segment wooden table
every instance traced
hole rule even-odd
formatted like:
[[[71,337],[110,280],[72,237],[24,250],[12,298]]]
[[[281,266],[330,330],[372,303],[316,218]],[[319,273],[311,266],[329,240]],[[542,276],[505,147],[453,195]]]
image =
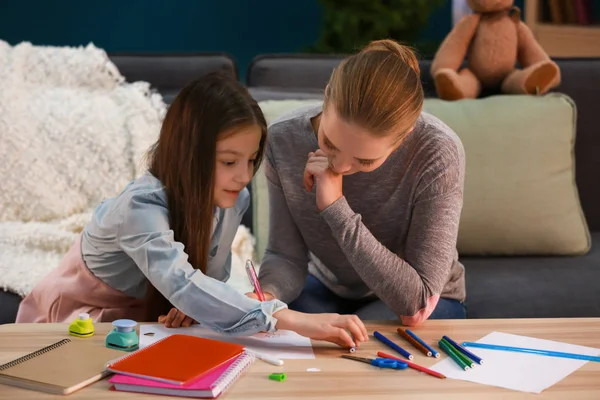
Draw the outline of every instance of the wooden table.
[[[323,342],[314,342],[315,360],[286,360],[284,366],[277,367],[258,361],[223,395],[221,399],[254,399],[258,400],[279,399],[425,399],[487,399],[600,399],[600,363],[590,362],[563,380],[538,395],[520,392],[453,379],[441,380],[410,369],[402,371],[380,370],[368,365],[339,358],[345,351]],[[579,319],[538,319],[504,320],[500,319],[480,320],[427,321],[424,325],[414,329],[428,343],[436,343],[444,334],[461,341],[475,341],[493,331],[497,331],[600,348],[600,318]],[[4,363],[65,337],[67,324],[11,324],[0,326],[0,364]],[[50,395],[7,386],[0,386],[0,399],[16,399],[20,400],[62,398],[91,400],[138,399],[166,399],[172,397],[156,396],[110,391],[108,382],[104,380],[65,397]],[[380,350],[393,353],[371,336],[369,341],[353,354],[360,356],[372,357]],[[398,326],[390,322],[368,322],[369,333],[378,330],[402,342],[394,332]],[[111,328],[110,324],[96,324],[96,335],[88,340],[103,342],[106,334]],[[429,367],[439,361],[414,352],[415,362]],[[287,373],[287,381],[281,382],[268,380],[268,374],[279,371]],[[320,372],[308,372],[307,368],[318,368]]]

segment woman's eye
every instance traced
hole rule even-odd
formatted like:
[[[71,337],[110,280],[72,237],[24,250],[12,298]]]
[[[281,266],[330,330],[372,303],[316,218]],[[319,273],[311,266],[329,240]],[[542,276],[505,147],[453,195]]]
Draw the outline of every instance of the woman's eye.
[[[361,165],[366,167],[370,166],[374,164],[374,161],[360,161],[360,163]]]
[[[222,161],[222,163],[226,166],[231,166],[235,164],[235,161]]]

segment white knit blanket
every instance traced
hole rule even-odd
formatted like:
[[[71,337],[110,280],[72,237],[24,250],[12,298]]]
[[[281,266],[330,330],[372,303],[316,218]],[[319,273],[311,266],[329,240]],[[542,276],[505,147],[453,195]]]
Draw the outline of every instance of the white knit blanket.
[[[34,46],[27,42],[12,46],[0,40],[0,288],[24,295],[28,294],[38,281],[56,266],[89,219],[93,208],[103,199],[118,194],[127,183],[145,170],[142,156],[157,138],[166,106],[159,94],[151,93],[149,84],[144,82],[127,83],[103,50],[90,45],[78,48]],[[247,231],[242,230],[237,244],[239,249],[246,249],[251,240]]]

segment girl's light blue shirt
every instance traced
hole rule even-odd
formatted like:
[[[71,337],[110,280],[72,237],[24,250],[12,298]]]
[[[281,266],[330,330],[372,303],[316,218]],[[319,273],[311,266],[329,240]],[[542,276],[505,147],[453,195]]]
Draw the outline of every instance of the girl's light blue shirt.
[[[234,207],[215,211],[208,264],[206,274],[192,267],[185,252],[183,244],[174,240],[174,234],[169,225],[166,193],[161,182],[149,173],[133,181],[117,196],[103,201],[95,210],[91,220],[82,233],[82,256],[90,271],[108,285],[133,297],[141,298],[145,296],[148,281],[154,286],[177,308],[206,327],[222,333],[236,335],[251,334],[261,331],[274,331],[277,320],[272,314],[288,306],[279,300],[260,302],[244,295],[225,283],[231,272],[231,246],[243,215],[249,206],[250,196],[246,188],[241,192]]]

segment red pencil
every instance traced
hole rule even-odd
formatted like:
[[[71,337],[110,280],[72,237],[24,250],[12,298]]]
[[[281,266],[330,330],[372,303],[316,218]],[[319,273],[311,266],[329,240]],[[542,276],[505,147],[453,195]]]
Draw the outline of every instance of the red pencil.
[[[414,369],[428,374],[435,377],[442,379],[447,379],[444,375],[434,371],[427,368],[411,362],[404,359],[399,358],[384,352],[379,351],[377,354],[379,357],[397,360],[399,360],[405,363],[407,363],[409,367]]]

